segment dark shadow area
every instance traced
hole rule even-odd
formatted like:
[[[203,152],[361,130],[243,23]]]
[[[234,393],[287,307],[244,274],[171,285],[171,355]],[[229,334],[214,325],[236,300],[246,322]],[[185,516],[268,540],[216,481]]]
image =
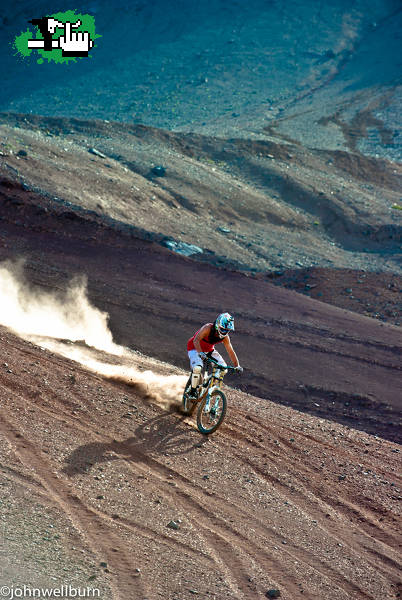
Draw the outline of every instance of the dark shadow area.
[[[146,464],[154,462],[156,458],[167,453],[171,455],[181,455],[188,454],[207,443],[207,438],[200,438],[195,444],[187,429],[182,428],[182,420],[171,419],[169,414],[165,413],[147,421],[137,427],[133,436],[121,441],[115,440],[108,444],[95,442],[81,446],[74,451],[67,459],[63,472],[70,476],[89,472],[94,465],[124,459],[134,462],[140,462]]]

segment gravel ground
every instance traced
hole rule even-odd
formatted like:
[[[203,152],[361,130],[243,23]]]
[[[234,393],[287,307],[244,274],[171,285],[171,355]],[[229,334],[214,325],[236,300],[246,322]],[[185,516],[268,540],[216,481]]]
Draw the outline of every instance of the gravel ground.
[[[269,590],[279,590],[281,599],[336,597],[340,599],[398,598],[398,551],[399,449],[391,442],[227,388],[230,404],[227,419],[217,434],[206,440],[196,431],[192,420],[181,417],[168,399],[149,388],[145,399],[131,374],[134,367],[157,374],[161,386],[173,367],[130,352],[117,359],[87,348],[87,356],[97,360],[99,374],[92,374],[75,362],[21,340],[2,328],[0,338],[1,351],[9,367],[0,366],[2,454],[0,498],[6,523],[4,535],[8,550],[1,583],[10,587],[22,585],[53,588],[69,584],[82,588],[97,588],[106,600],[173,598],[263,599]],[[125,367],[127,375],[118,383],[101,376],[112,362]],[[71,354],[72,346],[60,343],[52,349]],[[173,368],[175,375],[185,382],[185,374]]]

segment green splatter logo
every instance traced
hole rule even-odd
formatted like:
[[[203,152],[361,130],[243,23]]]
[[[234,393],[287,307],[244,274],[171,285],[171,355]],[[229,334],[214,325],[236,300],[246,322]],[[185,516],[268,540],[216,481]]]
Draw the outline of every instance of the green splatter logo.
[[[69,11],[61,12],[39,18],[35,18],[29,21],[34,27],[34,33],[29,28],[17,36],[12,44],[16,54],[23,58],[29,57],[33,52],[37,57],[37,63],[42,64],[46,60],[50,62],[63,63],[76,62],[78,58],[91,57],[90,52],[96,46],[95,40],[101,36],[95,33],[95,19],[92,15],[76,13],[74,9]]]

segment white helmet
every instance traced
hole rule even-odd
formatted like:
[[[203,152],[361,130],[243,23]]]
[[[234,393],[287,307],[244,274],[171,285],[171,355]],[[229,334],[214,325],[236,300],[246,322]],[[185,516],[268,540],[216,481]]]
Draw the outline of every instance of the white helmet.
[[[229,332],[235,330],[234,325],[234,318],[228,313],[221,313],[216,319],[214,325],[217,332],[220,338],[224,338]]]

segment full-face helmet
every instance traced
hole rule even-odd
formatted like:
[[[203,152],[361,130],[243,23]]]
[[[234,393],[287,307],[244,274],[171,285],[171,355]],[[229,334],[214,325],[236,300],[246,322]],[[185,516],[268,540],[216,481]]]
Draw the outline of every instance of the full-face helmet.
[[[214,326],[220,338],[224,338],[229,332],[235,330],[234,325],[234,318],[228,313],[222,313],[216,318]]]

